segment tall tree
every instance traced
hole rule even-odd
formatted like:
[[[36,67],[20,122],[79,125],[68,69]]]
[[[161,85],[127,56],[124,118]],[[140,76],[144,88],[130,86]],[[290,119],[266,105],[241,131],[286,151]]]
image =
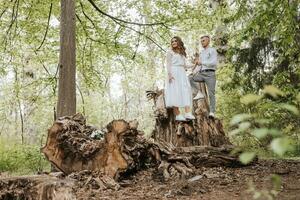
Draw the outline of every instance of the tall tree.
[[[60,27],[61,25],[60,36],[60,47],[59,70],[59,84],[58,95],[57,112],[56,116],[58,117],[66,115],[70,115],[75,114],[76,110],[76,85],[75,81],[76,71],[76,56],[75,33],[75,26],[76,28],[75,19],[75,0],[61,0],[61,20]]]

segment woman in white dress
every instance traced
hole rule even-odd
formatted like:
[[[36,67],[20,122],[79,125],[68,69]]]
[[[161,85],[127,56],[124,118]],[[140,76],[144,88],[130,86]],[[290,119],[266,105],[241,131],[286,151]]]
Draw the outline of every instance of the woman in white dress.
[[[165,99],[166,107],[173,107],[174,112],[176,116],[175,120],[180,121],[184,121],[188,119],[195,119],[191,112],[192,104],[192,92],[190,83],[188,78],[186,74],[185,68],[188,67],[186,63],[186,54],[184,44],[179,37],[176,36],[171,39],[171,49],[167,51],[167,66],[168,78],[165,85]],[[183,116],[180,112],[179,108],[185,108],[185,113]]]

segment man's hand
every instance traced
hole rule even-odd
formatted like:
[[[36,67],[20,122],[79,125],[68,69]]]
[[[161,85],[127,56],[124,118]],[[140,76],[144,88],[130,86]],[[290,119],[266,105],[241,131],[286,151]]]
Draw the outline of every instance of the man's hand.
[[[169,83],[172,83],[172,80],[175,80],[171,73],[169,73],[168,76],[169,79]]]
[[[200,61],[198,57],[194,59],[194,63],[195,65],[199,65],[199,61]]]
[[[197,65],[201,65],[202,63],[200,58],[198,58],[197,61]]]
[[[200,70],[200,66],[199,65],[195,67],[192,72],[193,75],[197,74]]]

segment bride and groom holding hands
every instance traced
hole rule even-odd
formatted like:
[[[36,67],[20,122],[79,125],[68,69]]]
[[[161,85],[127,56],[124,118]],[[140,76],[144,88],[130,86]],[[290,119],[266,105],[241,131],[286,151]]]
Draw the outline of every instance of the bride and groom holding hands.
[[[199,85],[198,82],[205,82],[207,87],[209,99],[209,117],[214,118],[215,114],[215,91],[216,79],[215,72],[217,64],[217,52],[215,48],[209,46],[210,42],[210,35],[204,35],[200,37],[200,41],[203,48],[201,51],[199,56],[189,65],[186,58],[187,57],[184,44],[181,39],[182,38],[176,36],[171,39],[171,48],[167,52],[166,61],[168,76],[165,86],[165,99],[166,107],[172,107],[176,116],[175,121],[183,121],[195,119],[192,113],[192,100],[196,100],[204,97],[204,96],[199,89]],[[193,73],[187,77],[185,68],[193,68]],[[182,115],[180,112],[180,108],[184,108],[186,114]],[[193,99],[193,94],[196,96]]]

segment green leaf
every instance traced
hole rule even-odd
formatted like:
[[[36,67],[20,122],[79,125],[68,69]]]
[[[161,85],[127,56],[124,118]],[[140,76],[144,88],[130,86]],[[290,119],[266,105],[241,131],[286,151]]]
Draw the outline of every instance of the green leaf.
[[[274,174],[271,176],[271,180],[274,186],[275,190],[280,190],[281,184],[282,183],[281,178],[279,175]]]
[[[267,135],[269,131],[267,128],[261,128],[259,129],[255,129],[250,133],[259,139],[261,139],[267,136]]]
[[[251,123],[249,122],[244,122],[240,123],[238,128],[236,129],[235,129],[229,133],[231,136],[235,135],[239,133],[241,133],[247,130],[251,125]]]
[[[251,125],[251,123],[249,122],[243,122],[239,124],[239,129],[242,131],[244,131],[248,129]]]
[[[281,96],[285,95],[284,94],[283,92],[276,87],[272,85],[266,85],[264,88],[263,92],[272,96],[276,98],[276,97]]]
[[[256,153],[254,152],[242,152],[244,153],[240,154],[239,159],[243,164],[247,164],[251,162],[255,157]]]
[[[255,119],[255,123],[256,122],[262,125],[268,124],[272,121],[269,119]]]
[[[273,151],[275,153],[280,156],[282,156],[288,151],[289,151],[293,149],[293,147],[290,140],[287,138],[276,138],[272,140],[271,144],[271,148]]]
[[[245,104],[246,105],[257,102],[259,100],[263,97],[258,95],[252,94],[248,94],[244,96],[240,99],[241,103]]]
[[[229,132],[230,137],[231,136],[233,136],[240,133],[241,132],[240,129],[235,129]]]
[[[230,123],[231,125],[235,125],[243,121],[251,118],[253,116],[250,114],[243,113],[241,114],[235,115],[232,119]]]
[[[299,101],[300,103],[300,92],[296,97],[297,101]]]
[[[258,199],[262,196],[261,192],[255,191],[253,197],[253,199]]]
[[[264,138],[269,134],[273,136],[279,136],[280,134],[280,132],[276,129],[261,128],[255,129],[250,133],[259,139],[263,139]]]
[[[298,108],[296,106],[289,104],[280,104],[279,107],[287,110],[296,115],[299,115],[300,114]]]
[[[277,129],[273,128],[274,129],[269,129],[269,134],[275,137],[281,136],[281,132]]]

